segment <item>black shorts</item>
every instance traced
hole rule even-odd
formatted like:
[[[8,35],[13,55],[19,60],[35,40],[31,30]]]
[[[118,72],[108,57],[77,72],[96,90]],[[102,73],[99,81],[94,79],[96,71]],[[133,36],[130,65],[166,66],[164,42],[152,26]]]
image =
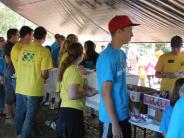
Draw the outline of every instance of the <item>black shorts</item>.
[[[65,130],[67,138],[84,138],[84,127],[83,112],[84,111],[72,108],[66,108],[62,107],[59,112],[59,116],[61,120],[64,124]]]
[[[110,123],[106,123],[100,122],[100,138],[113,138],[112,131],[112,124]],[[131,138],[131,126],[129,122],[128,123],[128,119],[124,120],[123,120],[119,122],[120,126],[122,129],[123,134],[123,138]]]

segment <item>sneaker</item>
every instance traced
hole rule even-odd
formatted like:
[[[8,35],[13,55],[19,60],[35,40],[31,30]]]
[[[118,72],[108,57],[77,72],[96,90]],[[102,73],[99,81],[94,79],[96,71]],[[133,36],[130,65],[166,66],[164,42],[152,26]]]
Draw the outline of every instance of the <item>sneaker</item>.
[[[14,125],[14,119],[10,118],[6,118],[5,120],[5,124],[8,125]]]
[[[3,109],[0,109],[0,117],[6,117],[6,114]]]
[[[49,120],[45,121],[45,123],[46,125],[54,130],[56,130],[56,125],[55,121],[47,121]]]
[[[16,138],[21,138],[21,135],[17,135]]]

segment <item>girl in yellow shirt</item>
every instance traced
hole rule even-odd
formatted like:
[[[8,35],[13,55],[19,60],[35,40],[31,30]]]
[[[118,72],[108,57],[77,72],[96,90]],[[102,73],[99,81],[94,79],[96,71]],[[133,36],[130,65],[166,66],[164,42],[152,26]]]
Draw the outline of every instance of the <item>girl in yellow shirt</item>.
[[[62,63],[68,56],[68,49],[69,45],[70,45],[74,43],[78,42],[78,37],[74,34],[69,34],[66,38],[65,42],[64,40],[63,48],[62,46],[61,52],[58,58],[58,66],[60,67]],[[60,93],[61,89],[60,91],[60,85],[61,81],[60,83],[59,79],[56,85],[56,92]]]
[[[63,123],[67,134],[65,135],[69,138],[84,138],[84,132],[83,113],[83,109],[85,105],[85,100],[83,99],[87,96],[92,96],[96,94],[97,92],[95,89],[88,87],[84,85],[84,81],[80,72],[78,68],[78,66],[82,60],[83,56],[83,48],[81,44],[79,43],[72,43],[68,48],[68,56],[63,62],[59,70],[59,81],[61,81],[61,92],[60,96],[62,100],[61,107],[60,106],[59,116],[56,125],[56,129],[57,137],[60,138],[62,137],[62,131]]]

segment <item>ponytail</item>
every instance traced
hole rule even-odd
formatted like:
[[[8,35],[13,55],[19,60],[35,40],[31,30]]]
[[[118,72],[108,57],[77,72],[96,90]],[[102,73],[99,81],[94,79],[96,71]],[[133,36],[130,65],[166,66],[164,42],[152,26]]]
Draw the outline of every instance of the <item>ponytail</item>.
[[[75,61],[71,56],[68,56],[63,62],[61,65],[59,70],[58,81],[62,81],[63,75],[65,71],[67,68],[68,67]]]
[[[62,62],[60,67],[59,68],[58,81],[62,81],[65,70],[77,60],[78,60],[78,59],[82,54],[83,52],[83,48],[81,44],[79,43],[74,43],[70,45],[69,44],[68,51],[68,57]]]

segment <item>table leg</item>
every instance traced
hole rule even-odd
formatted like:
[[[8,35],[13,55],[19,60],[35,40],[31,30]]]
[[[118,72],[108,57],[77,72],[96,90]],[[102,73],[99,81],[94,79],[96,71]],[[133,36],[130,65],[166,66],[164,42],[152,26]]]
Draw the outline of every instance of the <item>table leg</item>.
[[[144,127],[144,138],[146,138],[146,129]]]
[[[136,127],[137,126],[133,125],[134,129],[134,138],[136,138]]]

